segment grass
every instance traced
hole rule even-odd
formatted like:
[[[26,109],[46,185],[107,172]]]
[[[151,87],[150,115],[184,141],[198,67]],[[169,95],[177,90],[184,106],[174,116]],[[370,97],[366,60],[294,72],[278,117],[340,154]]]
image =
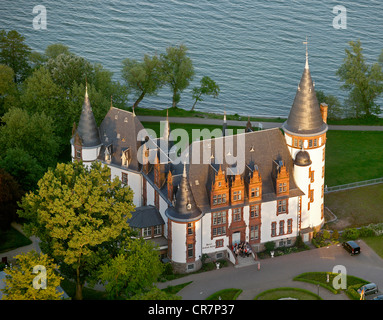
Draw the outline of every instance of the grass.
[[[32,243],[33,242],[18,231],[12,227],[11,228],[5,231],[1,231],[0,236],[0,252],[4,252],[28,245]]]
[[[371,131],[334,131],[332,130],[327,132],[326,155],[325,184],[330,187],[349,183],[383,177],[383,132]]]
[[[236,300],[243,290],[239,289],[229,288],[230,289],[225,289],[218,291],[206,298],[206,300]]]
[[[366,244],[370,247],[382,258],[383,258],[383,234],[382,236],[368,237],[363,237],[362,240],[366,242]]]
[[[188,285],[192,283],[192,281],[188,282],[173,286],[169,286],[166,288],[162,289],[162,291],[166,292],[168,294],[176,294],[181,290]]]
[[[308,273],[303,273],[293,278],[294,281],[300,281],[314,284],[319,285],[335,294],[339,293],[341,289],[335,289],[332,284],[334,279],[339,274],[328,272],[306,272]],[[347,287],[359,285],[364,285],[370,282],[354,276],[347,275]],[[327,275],[329,275],[329,282],[327,282]]]
[[[255,300],[278,300],[282,298],[292,298],[300,300],[321,300],[323,299],[319,296],[309,291],[304,289],[287,287],[281,287],[283,288],[278,288],[267,290],[257,295],[254,299]]]
[[[338,220],[328,224],[329,228],[335,230],[340,230],[346,228],[360,227],[365,225],[378,223],[383,221],[383,212],[381,209],[383,206],[383,184],[378,184],[376,185],[368,186],[347,190],[326,194],[325,195],[325,205],[337,216]]]

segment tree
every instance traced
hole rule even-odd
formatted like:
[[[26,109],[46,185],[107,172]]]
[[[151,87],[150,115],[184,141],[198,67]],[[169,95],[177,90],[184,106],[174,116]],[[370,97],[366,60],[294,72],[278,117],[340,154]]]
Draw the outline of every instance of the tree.
[[[27,219],[24,229],[27,235],[36,235],[41,241],[40,246],[43,252],[49,254],[60,266],[61,273],[68,279],[73,279],[76,284],[75,299],[82,300],[82,289],[86,281],[94,281],[97,276],[97,271],[113,254],[121,239],[121,235],[130,231],[127,221],[131,216],[130,212],[134,209],[132,189],[123,185],[117,177],[111,181],[110,174],[110,169],[97,161],[88,168],[77,162],[65,164],[58,164],[55,169],[49,169],[38,183],[38,190],[28,193],[23,199],[18,212],[19,216]]]
[[[157,288],[158,287],[154,287],[149,290],[149,291],[141,293],[139,293],[131,297],[130,300],[180,300],[183,298],[174,294],[168,293]]]
[[[170,86],[172,94],[172,107],[176,107],[178,102],[180,101],[180,93],[188,87],[194,76],[194,69],[192,61],[187,55],[188,48],[182,44],[178,47],[168,47],[166,50],[166,54],[161,54],[160,57],[165,78],[165,82]]]
[[[14,73],[13,69],[6,65],[0,63],[0,117],[11,108],[10,107],[18,105],[18,94],[16,84],[14,81]]]
[[[57,138],[54,133],[54,129],[53,120],[43,113],[36,113],[29,115],[27,111],[19,108],[13,108],[0,119],[5,124],[0,127],[0,145],[2,146],[0,149],[0,158],[3,158],[8,150],[13,149],[18,149],[22,150],[27,154],[36,159],[40,165],[44,168],[55,165],[57,158],[56,159],[59,150]]]
[[[163,267],[157,252],[151,243],[141,238],[136,239],[130,238],[125,240],[117,256],[102,267],[100,273],[100,280],[105,284],[105,288],[109,295],[113,299],[128,298],[140,293],[149,291],[153,287],[153,283],[157,281],[158,277],[162,272]]]
[[[380,113],[380,106],[376,104],[376,100],[383,91],[383,74],[381,65],[377,62],[369,66],[366,62],[363,55],[361,43],[359,39],[357,42],[349,41],[350,49],[345,48],[346,56],[342,65],[337,71],[336,73],[344,84],[341,88],[349,92],[348,98],[346,102],[351,107],[356,118],[359,118],[363,116],[369,117]]]
[[[326,103],[328,106],[328,118],[331,119],[339,119],[343,118],[344,112],[344,108],[337,97],[333,95],[325,95],[325,93],[321,90],[317,90],[316,93],[317,99],[319,103]]]
[[[209,77],[208,76],[204,76],[200,81],[200,86],[198,87],[194,87],[193,90],[193,99],[195,99],[195,101],[193,105],[191,110],[194,110],[195,106],[198,101],[203,101],[202,97],[200,96],[205,95],[210,95],[216,98],[218,97],[220,90],[219,86]]]
[[[58,267],[51,258],[44,254],[39,254],[34,251],[31,251],[25,254],[16,255],[16,263],[11,265],[11,267],[4,269],[6,275],[5,280],[6,287],[3,290],[3,300],[61,300],[63,292],[59,292],[57,288],[63,278],[57,273]]]
[[[160,66],[160,61],[156,55],[152,57],[145,55],[143,61],[139,62],[133,59],[126,58],[128,59],[123,60],[122,77],[126,82],[128,86],[138,97],[134,103],[133,107],[136,108],[140,102],[141,102],[145,95],[153,95],[157,94],[158,90],[163,86],[163,77],[162,70]]]
[[[14,81],[18,83],[22,82],[26,78],[30,71],[30,67],[28,61],[31,50],[29,46],[24,43],[25,37],[20,34],[16,31],[12,30],[7,33],[5,30],[0,30],[0,63],[8,66],[13,69],[14,73]]]
[[[0,231],[9,229],[11,222],[15,220],[18,206],[16,202],[20,201],[23,194],[23,192],[19,185],[12,175],[0,168]]]
[[[60,54],[63,54],[70,55],[71,53],[68,46],[65,45],[60,43],[55,43],[57,44],[52,44],[47,46],[44,53],[45,53],[45,55],[48,60],[57,58]]]

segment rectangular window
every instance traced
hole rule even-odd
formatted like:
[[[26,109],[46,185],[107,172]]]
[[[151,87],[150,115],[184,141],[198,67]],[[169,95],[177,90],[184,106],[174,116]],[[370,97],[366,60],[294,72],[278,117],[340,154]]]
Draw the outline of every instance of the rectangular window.
[[[300,138],[299,141],[299,148],[302,148],[303,142]]]
[[[235,208],[237,209],[233,209],[233,220],[234,222],[241,221],[241,208]]]
[[[226,211],[221,211],[219,212],[214,212],[213,215],[213,225],[227,224],[226,223]]]
[[[259,238],[259,226],[257,225],[253,226],[251,226],[250,229],[250,240],[258,240]]]
[[[234,191],[233,194],[233,201],[236,201],[241,200],[241,191]]]
[[[194,255],[193,244],[188,244],[187,247],[188,247],[187,254],[188,258],[192,258]]]
[[[123,184],[127,185],[128,183],[128,174],[123,172],[122,173],[122,177],[121,179]]]
[[[188,235],[192,235],[193,233],[193,224],[192,223],[188,223],[187,229],[187,233]]]
[[[150,237],[151,235],[151,227],[146,227],[148,228],[143,228],[142,231],[142,236],[145,237]]]
[[[226,194],[221,194],[217,195],[214,195],[213,198],[213,205],[217,205],[219,204],[226,203]]]
[[[309,140],[309,148],[312,148],[313,141],[311,140]]]
[[[298,142],[297,138],[294,138],[294,147],[297,147],[298,146]]]
[[[278,214],[287,213],[287,200],[278,200]]]
[[[317,147],[317,139],[314,139],[314,147]]]
[[[224,226],[219,227],[213,228],[213,237],[224,235],[226,234],[226,227]]]
[[[224,246],[224,240],[222,239],[218,240],[216,242],[216,248],[219,248]]]
[[[77,149],[75,150],[76,158],[81,159],[81,149]]]
[[[287,222],[287,232],[288,234],[292,233],[292,219],[288,219]]]
[[[251,205],[250,208],[250,216],[251,218],[255,218],[259,217],[260,205]]]
[[[272,222],[271,227],[271,236],[276,236],[276,222]]]
[[[283,235],[284,233],[284,221],[280,221],[279,224],[279,235]]]
[[[154,233],[155,237],[157,235],[161,235],[162,233],[162,227],[161,225],[157,225],[155,226],[154,227]]]

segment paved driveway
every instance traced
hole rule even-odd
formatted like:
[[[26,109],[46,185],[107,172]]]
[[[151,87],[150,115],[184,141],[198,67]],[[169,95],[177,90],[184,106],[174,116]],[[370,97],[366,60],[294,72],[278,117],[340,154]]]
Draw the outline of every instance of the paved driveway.
[[[243,291],[238,300],[251,300],[259,293],[265,290],[273,288],[286,286],[304,288],[319,294],[324,300],[341,299],[348,299],[345,294],[335,295],[323,288],[319,288],[315,285],[296,281],[292,281],[292,278],[304,272],[320,271],[331,272],[336,265],[341,265],[345,267],[348,275],[356,276],[375,283],[383,290],[383,260],[362,241],[356,241],[360,244],[361,250],[361,254],[357,256],[351,256],[339,245],[310,250],[278,257],[260,260],[261,266],[259,272],[256,265],[240,268],[228,267],[221,269],[188,276],[162,284],[158,284],[158,288],[163,288],[169,285],[174,285],[190,281],[194,281],[178,293],[185,300],[203,300],[216,291],[227,288],[241,288]]]

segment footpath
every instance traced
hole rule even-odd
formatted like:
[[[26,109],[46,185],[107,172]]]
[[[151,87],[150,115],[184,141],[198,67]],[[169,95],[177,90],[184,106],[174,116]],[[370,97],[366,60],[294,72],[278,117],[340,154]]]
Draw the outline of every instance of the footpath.
[[[208,125],[222,125],[223,121],[222,119],[199,118],[197,117],[169,117],[169,123],[176,123]],[[328,125],[329,130],[335,130],[358,131],[383,131],[383,126],[377,126],[355,125]],[[253,127],[259,127],[263,129],[280,128],[283,123],[277,122],[261,122],[251,121]],[[137,116],[141,122],[156,122],[165,121],[167,117],[155,116]],[[247,121],[232,120],[227,120],[226,122],[228,126],[237,126],[246,128]]]

